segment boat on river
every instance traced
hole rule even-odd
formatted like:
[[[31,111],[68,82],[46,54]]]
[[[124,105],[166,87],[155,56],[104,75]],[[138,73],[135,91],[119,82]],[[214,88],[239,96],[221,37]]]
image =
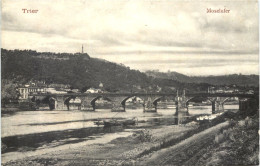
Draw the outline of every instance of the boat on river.
[[[104,125],[105,127],[112,126],[120,126],[135,125],[137,121],[137,119],[136,118],[133,118],[129,119],[108,119],[100,121],[93,122],[97,125]]]

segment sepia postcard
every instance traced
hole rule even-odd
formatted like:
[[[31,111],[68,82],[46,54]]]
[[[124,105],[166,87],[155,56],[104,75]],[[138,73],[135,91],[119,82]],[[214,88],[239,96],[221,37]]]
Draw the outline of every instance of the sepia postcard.
[[[1,5],[1,165],[6,166],[178,166],[224,166],[259,165],[259,5],[257,0],[95,0],[2,0]]]

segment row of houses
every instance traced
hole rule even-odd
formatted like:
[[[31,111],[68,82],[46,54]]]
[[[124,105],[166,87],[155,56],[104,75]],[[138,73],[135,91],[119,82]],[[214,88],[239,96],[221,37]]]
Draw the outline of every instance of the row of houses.
[[[239,89],[235,87],[231,87],[225,86],[227,87],[217,87],[219,88],[215,87],[209,87],[208,89],[208,93],[234,93],[249,94],[254,94],[254,91],[253,90],[249,90],[245,91]]]
[[[26,100],[28,99],[30,95],[39,94],[58,94],[75,93],[80,93],[79,89],[72,89],[65,87],[67,88],[62,88],[58,87],[54,88],[53,86],[46,86],[28,85],[29,84],[18,87],[18,90],[20,94],[19,99],[22,100]],[[100,89],[93,88],[89,88],[85,93],[102,93],[104,92]]]

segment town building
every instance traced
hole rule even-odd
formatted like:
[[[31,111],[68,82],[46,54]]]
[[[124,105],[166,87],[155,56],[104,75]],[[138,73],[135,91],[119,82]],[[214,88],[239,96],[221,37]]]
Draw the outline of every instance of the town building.
[[[35,86],[31,87],[28,87],[28,90],[29,94],[33,94],[46,93],[46,87],[44,86]]]
[[[27,84],[26,85],[18,87],[18,90],[20,94],[19,99],[20,100],[27,100],[29,96],[29,95],[38,94],[46,93],[46,87],[44,86],[31,86]]]
[[[19,99],[20,100],[27,100],[28,98],[29,93],[28,88],[29,87],[22,86],[24,87],[19,87],[18,90],[20,94]]]
[[[208,87],[208,93],[239,93],[239,91],[234,85],[231,87],[227,86],[223,87],[217,87],[219,88],[215,87]]]
[[[90,88],[84,93],[102,93],[102,90],[100,89]]]
[[[59,91],[54,88],[46,88],[46,93],[53,94],[65,94],[68,92],[64,91],[59,90],[61,91]]]

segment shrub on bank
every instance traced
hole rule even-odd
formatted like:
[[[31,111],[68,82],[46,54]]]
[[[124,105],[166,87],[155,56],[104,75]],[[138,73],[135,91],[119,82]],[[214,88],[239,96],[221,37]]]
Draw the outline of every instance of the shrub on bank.
[[[142,142],[151,142],[152,140],[152,134],[150,134],[150,131],[145,129],[143,130],[142,130],[136,134],[138,139]]]
[[[244,119],[234,122],[236,124],[228,129],[226,129],[219,133],[215,135],[215,141],[214,141],[216,148],[214,154],[211,160],[221,159],[220,165],[225,165],[230,163],[226,163],[231,160],[233,165],[258,165],[259,163],[258,155],[259,153],[259,142],[258,127],[259,123],[257,115],[256,115],[252,117],[247,117]],[[223,156],[219,156],[219,151],[225,151],[227,154]],[[224,146],[227,145],[229,146]]]

